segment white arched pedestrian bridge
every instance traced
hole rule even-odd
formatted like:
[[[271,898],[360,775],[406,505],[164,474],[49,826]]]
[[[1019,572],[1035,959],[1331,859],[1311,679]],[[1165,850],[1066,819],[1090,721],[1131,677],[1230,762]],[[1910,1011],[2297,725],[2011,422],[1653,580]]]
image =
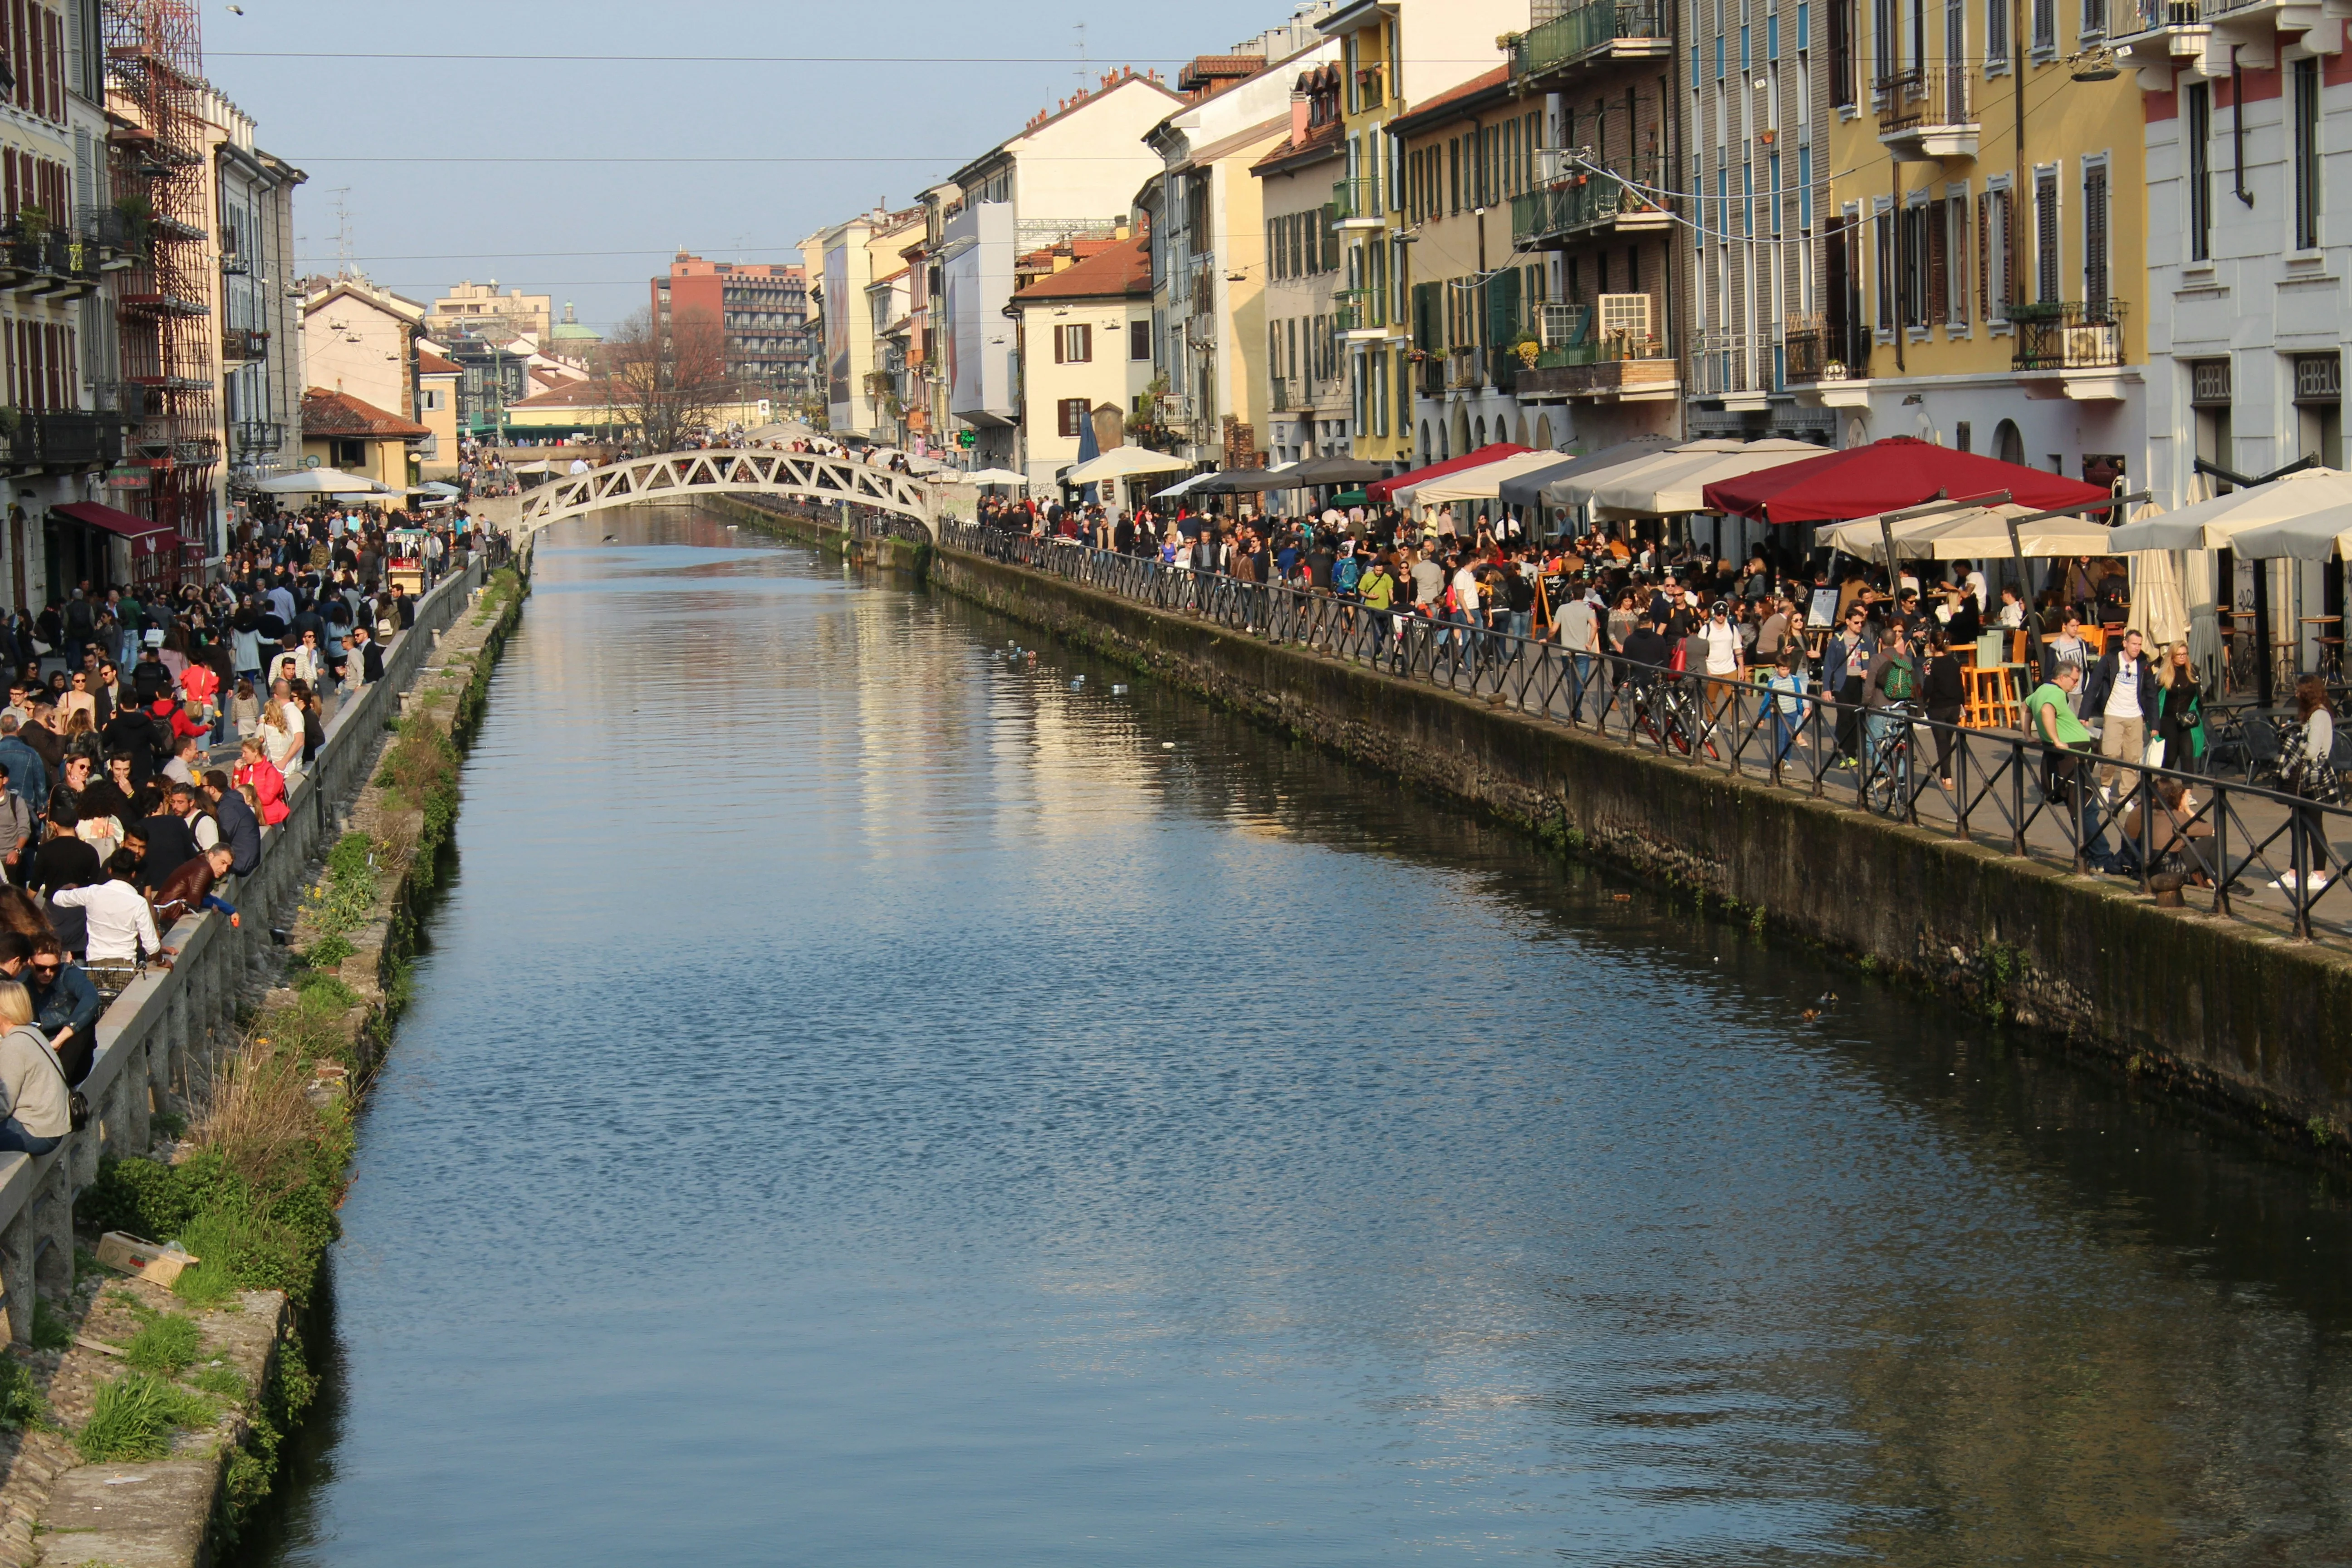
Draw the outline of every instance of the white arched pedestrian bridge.
[[[567,519],[613,508],[693,500],[706,495],[761,496],[802,500],[827,506],[845,502],[918,521],[937,539],[936,495],[933,486],[911,476],[840,458],[744,448],[675,452],[641,458],[554,479],[521,494],[513,531],[520,536]]]

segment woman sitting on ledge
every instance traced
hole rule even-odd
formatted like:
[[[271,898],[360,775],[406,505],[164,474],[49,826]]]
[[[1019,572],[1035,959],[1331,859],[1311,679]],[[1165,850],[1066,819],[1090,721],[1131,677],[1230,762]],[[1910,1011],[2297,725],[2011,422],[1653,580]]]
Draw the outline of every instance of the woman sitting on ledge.
[[[6,1026],[0,1037],[0,1152],[18,1152],[37,1156],[55,1150],[71,1128],[69,1091],[65,1070],[34,1022],[34,1009],[25,985],[13,981],[0,982],[0,1026]]]

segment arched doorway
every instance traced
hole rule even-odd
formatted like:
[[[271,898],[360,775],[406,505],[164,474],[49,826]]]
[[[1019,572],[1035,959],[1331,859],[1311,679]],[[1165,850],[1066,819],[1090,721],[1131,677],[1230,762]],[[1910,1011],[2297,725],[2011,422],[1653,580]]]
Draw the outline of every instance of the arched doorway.
[[[2024,465],[2025,458],[2021,434],[2013,420],[2004,419],[1998,424],[1995,431],[1992,455],[1999,460],[2021,465]]]
[[[1432,433],[1429,422],[1424,419],[1420,426],[1419,451],[1422,466],[1427,466],[1432,460]]]
[[[1526,415],[1522,411],[1517,416],[1513,438],[1516,444],[1525,447],[1528,445],[1528,428]]]
[[[1465,453],[1470,450],[1471,429],[1466,413],[1457,406],[1453,413],[1451,434],[1454,453]]]
[[[1548,413],[1538,416],[1536,427],[1536,438],[1532,445],[1538,448],[1549,450],[1554,448],[1555,443],[1551,426]]]

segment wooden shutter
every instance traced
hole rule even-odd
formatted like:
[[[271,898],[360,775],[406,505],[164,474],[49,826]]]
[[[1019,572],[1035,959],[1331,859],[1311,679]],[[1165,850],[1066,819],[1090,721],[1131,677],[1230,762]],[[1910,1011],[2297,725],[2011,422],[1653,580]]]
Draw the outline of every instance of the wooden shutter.
[[[1920,212],[1927,230],[1927,286],[1921,313],[1922,324],[1931,324],[1938,319],[1948,315],[1948,210],[1945,201],[1937,200]]]
[[[2087,306],[2104,308],[2109,289],[2107,167],[2096,163],[2084,171],[2084,300]]]
[[[1091,342],[1091,324],[1072,326],[1073,348],[1072,359],[1074,363],[1092,363]]]
[[[1057,364],[1066,363],[1064,330],[1056,325],[1051,331],[1054,351],[1054,363]]]

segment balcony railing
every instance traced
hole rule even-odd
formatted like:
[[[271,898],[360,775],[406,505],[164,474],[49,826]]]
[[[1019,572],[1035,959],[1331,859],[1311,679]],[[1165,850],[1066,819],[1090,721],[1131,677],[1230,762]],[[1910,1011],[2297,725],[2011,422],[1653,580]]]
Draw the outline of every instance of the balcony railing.
[[[1449,350],[1446,359],[1446,386],[1451,391],[1475,391],[1486,385],[1484,357],[1480,349],[1474,345]]]
[[[1669,36],[1661,0],[1594,0],[1533,27],[1511,42],[1511,73],[1515,79],[1534,76],[1579,60],[1622,39],[1666,39]]]
[[[2208,24],[2213,12],[2239,7],[2210,4],[2200,5],[2198,0],[2108,0],[2113,7],[2116,38],[2168,28],[2195,26]]]
[[[223,330],[222,356],[224,363],[244,363],[265,359],[270,333],[263,329],[230,327]]]
[[[0,284],[16,292],[40,296],[83,297],[97,290],[100,275],[100,249],[78,233],[51,229],[31,232],[13,224],[0,230]]]
[[[1697,396],[1717,396],[1768,390],[1758,382],[1759,354],[1745,337],[1726,331],[1710,331],[1702,336],[1699,352],[1693,355],[1691,371],[1692,395]]]
[[[1447,390],[1448,374],[1448,359],[1443,352],[1430,352],[1415,365],[1413,380],[1418,395],[1433,398],[1442,398]]]
[[[2098,301],[2018,302],[2009,305],[2010,319],[2016,331],[2013,368],[2017,370],[2082,369],[2116,367],[2126,363],[2123,325],[2124,301],[2112,299]]]
[[[1871,342],[1868,332],[1854,325],[1859,314],[1851,310],[1844,319],[1821,314],[1792,315],[1785,321],[1783,333],[1783,378],[1787,384],[1801,384],[1867,376]]]
[[[1335,181],[1331,206],[1335,222],[1345,222],[1371,219],[1379,216],[1378,183],[1369,178],[1358,177]]]
[[[14,468],[94,468],[110,466],[121,460],[124,449],[124,419],[121,416],[79,411],[18,413],[14,427],[0,435],[0,461]]]
[[[1973,79],[1969,67],[1964,62],[1933,61],[1875,83],[1880,101],[1878,119],[1881,134],[1933,126],[1974,125],[1977,119],[1973,100]]]
[[[1334,296],[1337,330],[1341,333],[1375,329],[1385,324],[1376,290],[1360,288],[1337,291]]]
[[[1576,169],[1557,185],[1512,197],[1513,245],[1526,246],[1593,230],[1616,228],[1622,218],[1639,215],[1647,223],[1664,222],[1667,214],[1659,201],[1632,187],[1637,185],[1656,188],[1661,184],[1655,159],[1643,158],[1621,166],[1612,164],[1608,174]]]
[[[1654,335],[1607,334],[1597,340],[1540,349],[1532,367],[1522,366],[1517,355],[1498,350],[1498,357],[1511,360],[1511,388],[1521,397],[1561,396],[1613,398],[1633,395],[1656,396],[1670,393],[1679,384],[1671,343]]]
[[[1292,389],[1293,384],[1286,378],[1276,377],[1271,379],[1270,386],[1271,397],[1271,410],[1277,413],[1289,412],[1296,406],[1296,395]]]

